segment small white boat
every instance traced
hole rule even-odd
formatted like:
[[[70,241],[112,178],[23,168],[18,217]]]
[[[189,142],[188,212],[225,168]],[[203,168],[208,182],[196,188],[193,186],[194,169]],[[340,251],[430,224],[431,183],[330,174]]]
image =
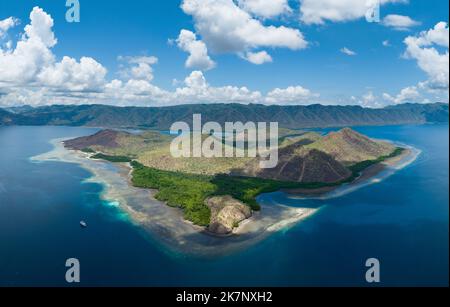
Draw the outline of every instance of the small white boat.
[[[84,221],[80,221],[80,223],[81,227],[86,228],[88,227],[87,223]]]

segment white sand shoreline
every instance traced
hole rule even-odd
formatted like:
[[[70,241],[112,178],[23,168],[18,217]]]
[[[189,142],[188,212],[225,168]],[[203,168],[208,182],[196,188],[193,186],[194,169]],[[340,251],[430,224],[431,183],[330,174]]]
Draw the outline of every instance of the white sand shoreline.
[[[34,162],[55,161],[59,162],[74,163],[89,171],[93,175],[86,181],[101,184],[104,188],[100,198],[111,203],[117,203],[120,208],[129,215],[132,222],[143,228],[150,237],[160,243],[164,251],[169,250],[177,254],[212,257],[222,256],[234,251],[248,247],[279,231],[293,226],[316,213],[319,209],[289,207],[281,204],[261,205],[261,212],[255,212],[253,216],[244,222],[234,231],[233,235],[225,238],[208,234],[202,227],[196,226],[184,219],[180,210],[170,207],[154,198],[155,191],[133,187],[131,183],[131,168],[125,164],[114,165],[108,162],[89,159],[89,155],[78,151],[72,151],[65,148],[62,143],[66,138],[52,140],[53,149],[49,152],[30,158]],[[298,196],[290,195],[289,198],[310,199],[326,199],[340,197],[364,186],[378,182],[392,175],[395,171],[404,167],[414,161],[421,152],[409,146],[410,154],[388,167],[382,172],[374,177],[362,182],[344,186],[319,196]]]
[[[114,165],[108,162],[89,159],[89,155],[81,152],[68,150],[61,144],[68,138],[61,138],[50,141],[54,148],[49,152],[30,158],[30,160],[37,163],[48,162],[63,162],[76,164],[89,171],[93,175],[86,181],[101,184],[104,188],[100,198],[111,203],[117,203],[121,209],[129,215],[132,222],[143,228],[150,237],[176,253],[181,253],[185,255],[202,256],[222,256],[234,251],[242,249],[258,242],[275,232],[293,225],[315,213],[318,209],[302,208],[297,208],[281,205],[262,205],[261,212],[255,212],[253,216],[244,222],[234,231],[232,235],[225,238],[211,235],[201,227],[194,225],[183,218],[181,210],[170,207],[154,198],[155,191],[133,187],[130,182],[131,176],[131,169],[124,164]]]

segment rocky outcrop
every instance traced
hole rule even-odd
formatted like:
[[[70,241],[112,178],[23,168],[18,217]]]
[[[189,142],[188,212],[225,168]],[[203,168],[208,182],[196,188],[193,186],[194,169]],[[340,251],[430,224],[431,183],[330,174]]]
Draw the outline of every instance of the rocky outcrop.
[[[251,217],[252,215],[252,210],[248,206],[241,202],[235,199],[230,196],[220,196],[216,197],[213,197],[206,200],[206,205],[210,208],[211,212],[211,222],[207,230],[215,234],[224,235],[229,234],[243,221]]]

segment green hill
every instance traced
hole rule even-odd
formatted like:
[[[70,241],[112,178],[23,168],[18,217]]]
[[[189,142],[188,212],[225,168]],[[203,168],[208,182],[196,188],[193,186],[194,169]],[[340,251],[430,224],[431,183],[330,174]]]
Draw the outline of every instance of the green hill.
[[[260,169],[260,158],[174,158],[170,152],[171,136],[152,131],[135,134],[111,130],[103,130],[91,136],[83,137],[64,142],[66,147],[87,152],[92,151],[105,155],[111,160],[114,156],[126,161],[125,157],[134,159],[143,165],[151,168],[174,172],[213,176],[219,174],[227,174],[276,180],[307,183],[331,183],[338,182],[348,179],[352,174],[350,166],[365,161],[371,161],[383,156],[387,156],[395,150],[394,146],[385,142],[373,140],[348,128],[324,136],[313,132],[301,132],[291,131],[292,135],[285,130],[278,153],[279,157],[278,165],[272,169]]]
[[[386,142],[378,141],[373,140],[349,128],[345,128],[337,132],[333,132],[313,143],[306,146],[307,148],[321,151],[331,156],[338,161],[346,165],[350,165],[364,161],[377,159],[378,157],[388,155],[395,150],[395,146]]]

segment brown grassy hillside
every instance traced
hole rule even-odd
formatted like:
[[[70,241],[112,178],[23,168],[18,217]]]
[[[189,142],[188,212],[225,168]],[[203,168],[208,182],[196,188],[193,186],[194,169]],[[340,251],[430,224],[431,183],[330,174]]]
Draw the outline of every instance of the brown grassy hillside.
[[[287,134],[280,137],[279,162],[274,169],[260,169],[259,158],[174,158],[170,152],[170,143],[173,137],[154,131],[147,131],[140,134],[133,134],[109,130],[101,131],[94,135],[70,140],[65,143],[67,148],[82,150],[87,149],[113,156],[127,156],[136,160],[146,166],[162,170],[205,175],[228,174],[305,183],[332,183],[344,180],[351,176],[350,166],[363,161],[374,160],[382,156],[387,156],[395,150],[394,146],[386,142],[373,140],[348,128],[324,136],[313,132],[297,132],[291,135]]]

